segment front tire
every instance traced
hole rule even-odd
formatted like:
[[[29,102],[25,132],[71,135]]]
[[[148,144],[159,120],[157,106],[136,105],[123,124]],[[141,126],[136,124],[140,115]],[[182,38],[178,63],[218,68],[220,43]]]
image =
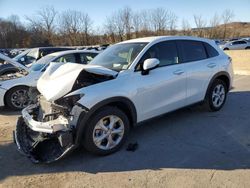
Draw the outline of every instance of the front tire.
[[[227,87],[224,81],[220,80],[221,79],[216,79],[212,84],[208,91],[207,95],[206,96],[206,105],[208,109],[208,110],[213,111],[217,111],[221,109],[225,103],[227,96]]]
[[[117,108],[112,106],[108,106],[102,108],[95,113],[91,118],[84,132],[83,143],[85,149],[92,153],[99,155],[107,155],[113,153],[118,150],[119,150],[126,140],[128,136],[130,125],[129,127],[129,122],[128,118],[124,112]]]
[[[13,110],[21,110],[29,105],[29,99],[28,92],[29,88],[24,86],[19,86],[11,89],[6,93],[5,98],[5,102],[7,106],[8,107]]]

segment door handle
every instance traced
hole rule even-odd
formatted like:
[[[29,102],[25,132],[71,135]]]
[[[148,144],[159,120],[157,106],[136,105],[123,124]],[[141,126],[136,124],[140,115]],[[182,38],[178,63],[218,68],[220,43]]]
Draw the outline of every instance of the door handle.
[[[178,75],[180,75],[184,73],[184,71],[182,70],[177,70],[173,72],[173,74]]]
[[[216,67],[216,64],[215,63],[211,63],[207,65],[207,67],[212,68]]]

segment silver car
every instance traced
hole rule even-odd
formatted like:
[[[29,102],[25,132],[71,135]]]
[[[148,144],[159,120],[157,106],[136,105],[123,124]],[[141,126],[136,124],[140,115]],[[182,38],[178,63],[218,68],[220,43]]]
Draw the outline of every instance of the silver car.
[[[250,49],[250,42],[249,42],[245,40],[238,40],[234,41],[228,42],[222,45],[219,45],[220,48],[224,50],[239,50]]]

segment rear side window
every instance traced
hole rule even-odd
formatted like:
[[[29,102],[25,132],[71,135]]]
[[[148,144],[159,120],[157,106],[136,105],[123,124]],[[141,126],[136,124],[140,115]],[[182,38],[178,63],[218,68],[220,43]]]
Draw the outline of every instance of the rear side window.
[[[205,43],[203,43],[206,49],[207,53],[207,54],[209,58],[214,57],[219,55],[218,51],[213,47],[209,44],[204,42]]]
[[[94,58],[97,54],[93,53],[81,53],[80,55],[81,63],[86,64],[93,60]]]
[[[244,41],[239,41],[239,44],[246,44],[248,42]]]
[[[177,40],[178,47],[181,53],[181,60],[182,62],[186,62],[197,61],[202,60],[207,58],[207,55],[203,44],[201,43],[203,42],[195,41],[183,40],[179,40],[178,42]]]

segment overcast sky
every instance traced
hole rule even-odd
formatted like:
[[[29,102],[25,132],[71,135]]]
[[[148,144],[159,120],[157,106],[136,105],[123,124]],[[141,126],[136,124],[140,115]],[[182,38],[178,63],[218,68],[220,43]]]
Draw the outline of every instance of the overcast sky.
[[[23,22],[25,15],[30,16],[34,15],[41,7],[48,6],[53,6],[59,12],[69,9],[74,10],[82,11],[89,14],[89,15],[93,21],[95,26],[101,26],[105,20],[106,17],[110,15],[115,11],[126,6],[128,6],[135,11],[144,9],[148,9],[162,7],[170,10],[175,13],[178,17],[179,24],[183,18],[189,21],[192,27],[194,26],[193,19],[193,14],[201,14],[205,18],[209,19],[217,12],[218,14],[222,13],[225,9],[232,9],[235,15],[234,21],[245,21],[250,22],[250,0],[207,0],[209,1],[201,0],[143,0],[121,0],[123,1],[115,0],[48,0],[0,0],[0,17],[6,18],[12,14],[18,15]]]

